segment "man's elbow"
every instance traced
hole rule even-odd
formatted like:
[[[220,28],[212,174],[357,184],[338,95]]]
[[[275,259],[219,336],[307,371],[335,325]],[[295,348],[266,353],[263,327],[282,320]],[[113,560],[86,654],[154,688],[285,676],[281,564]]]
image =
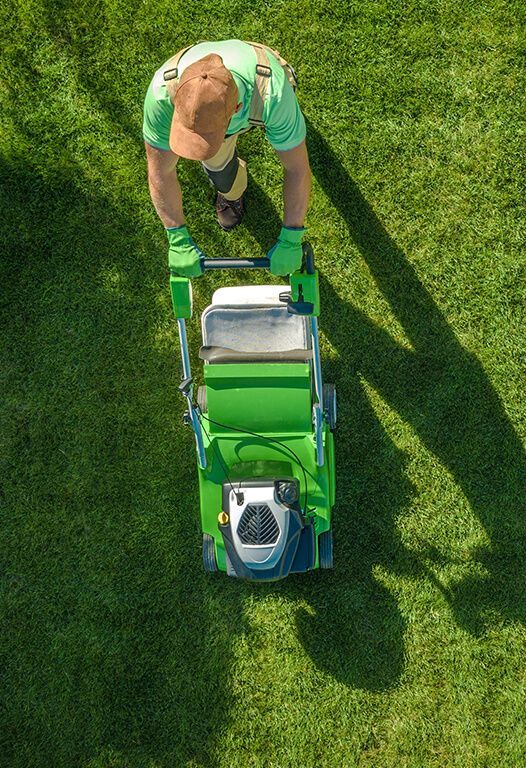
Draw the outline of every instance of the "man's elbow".
[[[162,150],[154,147],[145,142],[146,155],[147,159],[147,164],[148,180],[157,183],[161,183],[165,180],[172,178],[176,173],[176,167],[179,157],[168,150]]]

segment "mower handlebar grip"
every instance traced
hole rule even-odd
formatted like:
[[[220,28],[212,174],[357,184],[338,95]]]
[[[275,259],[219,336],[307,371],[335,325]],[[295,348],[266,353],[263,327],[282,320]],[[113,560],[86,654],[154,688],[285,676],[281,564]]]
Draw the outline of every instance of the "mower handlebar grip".
[[[261,268],[268,269],[270,266],[270,259],[266,257],[262,257],[258,258],[247,258],[243,259],[239,258],[204,258],[201,260],[201,264],[204,271],[210,270],[231,269],[256,269]]]

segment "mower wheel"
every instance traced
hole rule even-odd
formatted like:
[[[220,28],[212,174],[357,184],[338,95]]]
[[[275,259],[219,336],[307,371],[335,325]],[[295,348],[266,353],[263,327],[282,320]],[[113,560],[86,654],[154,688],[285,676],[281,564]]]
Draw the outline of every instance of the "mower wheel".
[[[197,398],[197,403],[202,413],[207,412],[207,401],[206,386],[202,385],[198,387]]]
[[[321,569],[333,569],[333,544],[332,529],[330,529],[322,533],[318,536],[319,558],[319,565]]]
[[[202,550],[204,570],[209,573],[214,573],[218,571],[218,569],[215,554],[214,538],[208,534],[203,534],[203,541]]]
[[[334,384],[324,384],[323,389],[324,415],[331,431],[334,431],[337,421],[337,405],[336,388]]]

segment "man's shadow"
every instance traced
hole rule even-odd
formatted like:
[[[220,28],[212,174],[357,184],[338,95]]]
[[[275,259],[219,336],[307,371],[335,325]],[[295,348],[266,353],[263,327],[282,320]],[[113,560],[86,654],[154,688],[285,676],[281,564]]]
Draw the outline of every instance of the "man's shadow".
[[[333,150],[309,120],[307,142],[314,176],[344,221],[357,248],[411,344],[411,349],[401,346],[362,311],[339,294],[329,277],[321,279],[322,305],[321,327],[340,359],[328,366],[328,373],[336,381],[345,431],[340,428],[337,434],[338,489],[335,522],[337,592],[343,587],[364,579],[375,564],[409,575],[427,575],[446,597],[459,624],[474,635],[483,633],[488,617],[496,612],[508,620],[526,620],[526,607],[522,598],[525,573],[526,454],[523,446],[478,359],[464,349],[400,248],[395,244]],[[444,589],[432,574],[431,566],[447,566],[452,558],[430,541],[427,551],[415,555],[402,547],[393,522],[407,504],[412,490],[403,472],[404,456],[387,438],[363,393],[362,377],[414,430],[424,445],[453,476],[490,539],[490,545],[474,554],[484,576],[470,576]],[[371,687],[394,682],[401,667],[403,621],[384,589],[376,585],[377,595],[365,609],[366,618],[338,599],[331,600],[328,580],[318,602],[313,603],[318,620],[300,621],[304,641],[321,664],[342,680]],[[281,224],[264,192],[252,180],[251,189],[257,213],[247,216],[247,224],[265,249]],[[355,638],[361,624],[369,627],[371,644],[360,645],[352,667],[340,656],[342,637]],[[356,679],[362,656],[368,659],[371,675]],[[368,496],[362,494],[364,477],[371,482]],[[390,649],[374,652],[390,636]],[[455,525],[455,510],[451,509],[451,526]],[[357,649],[349,641],[349,653]]]

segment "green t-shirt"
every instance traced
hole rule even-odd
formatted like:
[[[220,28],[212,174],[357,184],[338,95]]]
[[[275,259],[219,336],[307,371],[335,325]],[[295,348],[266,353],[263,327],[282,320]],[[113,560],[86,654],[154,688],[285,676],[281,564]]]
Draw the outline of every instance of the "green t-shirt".
[[[273,55],[268,53],[269,63],[272,71],[263,110],[263,119],[268,140],[275,149],[282,151],[291,149],[301,144],[306,134],[305,122],[293,89],[288,80],[282,67]],[[222,58],[225,66],[231,73],[238,89],[239,100],[243,105],[242,109],[231,118],[227,131],[229,135],[251,127],[248,121],[251,99],[255,81],[256,55],[253,48],[245,42],[238,40],[199,43],[186,52],[179,61],[178,70],[180,76],[187,66],[210,53],[218,53]],[[169,150],[169,136],[173,109],[163,77],[164,71],[169,67],[166,61],[155,73],[147,91],[144,104],[143,136],[146,142],[154,147],[164,150]]]

